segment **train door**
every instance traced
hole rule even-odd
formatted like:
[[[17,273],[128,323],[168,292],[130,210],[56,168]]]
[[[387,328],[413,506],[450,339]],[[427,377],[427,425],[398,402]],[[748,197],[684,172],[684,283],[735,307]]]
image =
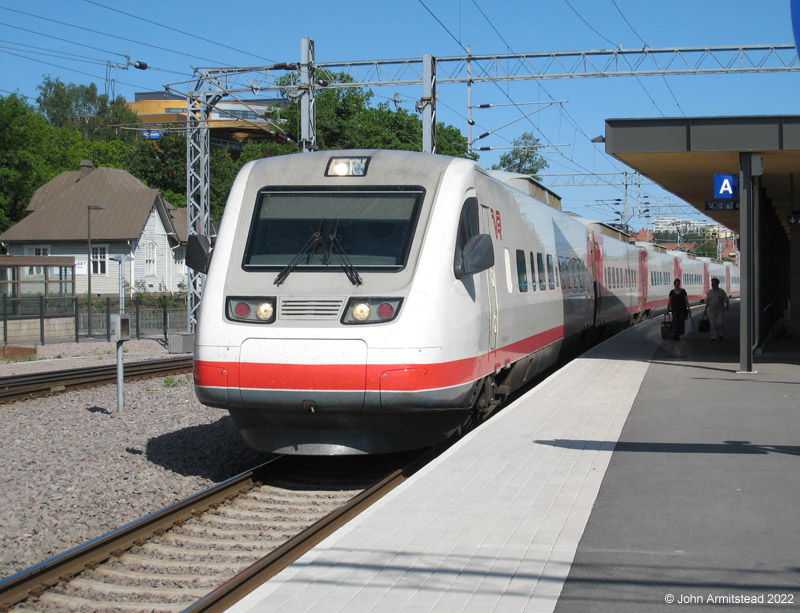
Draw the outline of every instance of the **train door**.
[[[725,273],[726,273],[725,277],[725,282],[726,286],[725,290],[729,297],[731,293],[731,269],[729,266],[725,266]]]
[[[682,259],[679,257],[675,257],[673,262],[674,274],[673,279],[669,282],[671,287],[675,279],[680,279],[683,287],[682,268]]]
[[[704,261],[703,266],[703,285],[702,294],[705,295],[710,288],[710,267],[708,263]]]
[[[592,285],[592,297],[593,302],[592,327],[598,327],[601,309],[602,293],[602,288],[604,281],[602,246],[602,236],[598,236],[590,229],[587,233],[587,264],[591,273]]]
[[[489,335],[489,351],[495,350],[497,346],[497,338],[499,331],[499,321],[496,265],[481,274],[485,275],[486,285],[488,293],[489,315],[489,322],[490,326]],[[500,212],[493,209],[485,205],[481,204],[480,208],[481,226],[481,232],[488,234],[493,237],[496,241],[502,239],[502,229]],[[498,256],[496,248],[495,253],[495,262],[503,261]]]
[[[647,263],[647,252],[643,249],[638,250],[638,312],[641,314],[645,313],[647,300],[649,275]]]

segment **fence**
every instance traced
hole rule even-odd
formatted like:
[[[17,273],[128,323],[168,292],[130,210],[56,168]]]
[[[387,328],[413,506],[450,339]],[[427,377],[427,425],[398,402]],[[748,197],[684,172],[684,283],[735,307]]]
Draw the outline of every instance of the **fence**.
[[[77,342],[88,339],[88,311],[84,298],[82,305],[78,297],[64,297],[50,298],[43,296],[24,298],[12,298],[3,294],[2,305],[2,331],[3,345],[18,344],[65,342]],[[131,317],[131,338],[144,338],[163,337],[166,342],[170,332],[185,332],[188,328],[186,306],[170,306],[167,297],[162,297],[160,306],[145,306],[138,297],[125,310]],[[119,312],[117,301],[107,298],[92,305],[92,338],[110,340],[110,325],[111,315]]]

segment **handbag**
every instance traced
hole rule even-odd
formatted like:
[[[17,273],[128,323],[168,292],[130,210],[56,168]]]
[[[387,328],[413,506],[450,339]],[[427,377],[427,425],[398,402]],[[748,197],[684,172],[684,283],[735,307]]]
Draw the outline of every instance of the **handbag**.
[[[704,313],[698,325],[698,331],[701,333],[708,333],[710,330],[710,322],[708,318],[706,313]]]
[[[661,339],[667,339],[671,338],[672,334],[672,324],[671,317],[670,313],[665,313],[664,317],[661,324]]]
[[[685,331],[686,333],[690,333],[695,331],[695,326],[694,321],[691,316],[688,316],[685,322]]]

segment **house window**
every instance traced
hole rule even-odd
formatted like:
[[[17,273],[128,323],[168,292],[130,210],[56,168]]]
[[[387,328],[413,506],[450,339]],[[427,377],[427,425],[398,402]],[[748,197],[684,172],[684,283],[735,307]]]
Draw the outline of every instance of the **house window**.
[[[182,247],[175,250],[175,273],[180,275],[185,273],[185,248]]]
[[[145,250],[145,276],[149,276],[152,277],[156,275],[156,254],[157,248],[155,242],[147,242]]]
[[[49,246],[34,246],[25,248],[25,254],[28,256],[49,256]],[[44,266],[32,266],[28,268],[28,276],[44,276]]]
[[[105,275],[107,271],[107,250],[105,246],[95,247],[97,246],[92,246],[92,259],[91,263],[92,269],[92,274],[98,274]]]

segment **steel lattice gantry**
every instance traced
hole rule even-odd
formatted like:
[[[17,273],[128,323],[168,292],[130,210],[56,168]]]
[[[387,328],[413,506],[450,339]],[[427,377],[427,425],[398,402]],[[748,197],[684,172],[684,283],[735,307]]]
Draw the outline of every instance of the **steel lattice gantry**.
[[[572,78],[729,74],[795,72],[800,70],[795,45],[737,46],[621,49],[560,52],[516,53],[438,57],[429,55],[419,58],[321,63],[315,62],[314,41],[304,37],[301,44],[301,62],[261,66],[196,69],[197,77],[190,92],[182,92],[187,98],[187,197],[189,234],[210,234],[209,189],[209,141],[208,120],[211,108],[224,97],[267,91],[293,92],[300,100],[302,120],[302,150],[309,151],[315,149],[316,129],[314,99],[315,89],[418,85],[422,85],[422,95],[418,106],[423,115],[424,151],[436,152],[436,87],[443,84],[495,82]],[[189,332],[193,331],[202,290],[202,274],[189,270]],[[277,70],[300,70],[300,86],[276,85],[273,73]],[[353,79],[351,83],[325,83],[316,79],[321,71],[345,73]],[[179,87],[167,86],[173,92],[181,91]]]

